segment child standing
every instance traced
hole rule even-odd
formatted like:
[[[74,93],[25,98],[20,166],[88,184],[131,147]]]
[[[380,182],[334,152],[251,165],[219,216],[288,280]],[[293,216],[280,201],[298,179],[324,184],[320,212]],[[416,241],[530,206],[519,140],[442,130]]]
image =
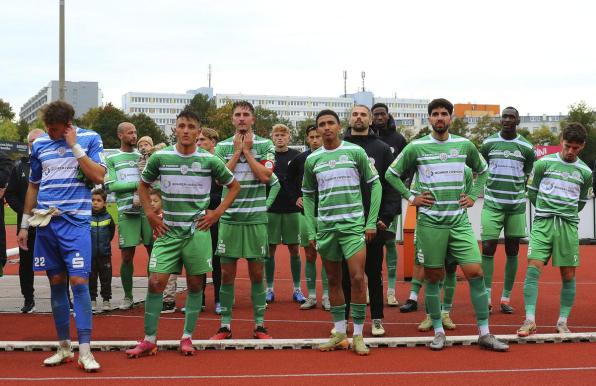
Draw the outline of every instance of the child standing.
[[[112,308],[110,301],[112,293],[111,292],[112,271],[111,258],[111,244],[115,231],[115,225],[112,216],[108,213],[106,208],[107,194],[103,189],[96,189],[92,191],[92,210],[91,229],[92,251],[92,269],[89,281],[89,289],[92,302],[92,310],[97,313],[111,310]],[[102,307],[98,309],[96,300],[97,296],[97,286],[98,276],[101,286],[101,296],[103,300]]]

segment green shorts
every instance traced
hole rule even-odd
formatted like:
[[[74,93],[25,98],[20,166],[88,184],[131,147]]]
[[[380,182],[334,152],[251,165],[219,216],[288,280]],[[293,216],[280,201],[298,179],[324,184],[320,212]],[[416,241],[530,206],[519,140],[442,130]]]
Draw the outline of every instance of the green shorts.
[[[301,240],[300,227],[300,213],[268,213],[268,239],[269,244],[274,245],[282,244],[287,245],[299,244]]]
[[[184,265],[188,275],[201,275],[212,271],[212,259],[211,236],[210,231],[204,231],[196,230],[192,236],[187,238],[180,238],[172,237],[167,234],[156,239],[152,251],[149,261],[149,272],[162,273],[180,274]]]
[[[522,238],[527,236],[526,225],[526,217],[525,212],[521,213],[510,213],[498,212],[483,208],[481,212],[481,237],[482,241],[491,240],[498,240],[501,232],[504,228],[504,234],[506,238]]]
[[[316,238],[316,248],[323,259],[336,262],[341,262],[344,258],[349,259],[367,245],[365,243],[364,228],[351,231],[353,230],[342,230],[322,232],[318,232]]]
[[[450,228],[439,228],[427,226],[423,224],[417,224],[415,231],[416,260],[426,268],[441,268],[446,265],[448,257],[452,257],[455,262],[461,266],[469,264],[481,264],[481,256],[477,241],[470,223],[464,223]],[[453,264],[453,261],[448,262]]]
[[[305,247],[309,247],[308,232],[306,221],[306,216],[302,214],[300,214],[299,219],[300,230],[299,237],[299,242],[300,246]]]
[[[236,259],[241,258],[263,260],[268,256],[268,247],[267,224],[232,224],[220,222],[218,232],[218,239],[216,253],[219,257]]]
[[[543,218],[535,217],[532,226],[529,243],[527,258],[530,260],[540,260],[546,265],[552,255],[552,265],[556,267],[576,267],[580,265],[579,252],[579,247],[578,226],[566,220],[559,217],[555,217]]]
[[[135,247],[142,241],[143,245],[149,246],[153,244],[153,234],[152,229],[144,213],[137,215],[129,215],[120,213],[118,216],[118,220],[119,248],[121,249]]]

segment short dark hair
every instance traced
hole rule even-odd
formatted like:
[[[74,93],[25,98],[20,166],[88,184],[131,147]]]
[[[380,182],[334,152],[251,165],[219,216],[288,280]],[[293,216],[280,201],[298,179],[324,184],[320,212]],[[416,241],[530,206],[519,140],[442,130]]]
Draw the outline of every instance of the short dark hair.
[[[245,100],[241,100],[239,101],[235,101],[232,106],[232,112],[234,112],[238,107],[246,108],[251,112],[254,117],[255,113],[255,109],[253,105],[249,102]]]
[[[161,190],[156,188],[150,188],[149,193],[150,197],[151,195],[155,195],[161,198]]]
[[[195,112],[191,110],[186,109],[182,111],[177,115],[176,120],[180,118],[185,118],[191,120],[195,120],[200,126],[200,120],[198,116]]]
[[[453,112],[453,104],[449,101],[446,99],[442,98],[438,98],[431,101],[428,105],[428,114],[431,115],[431,113],[434,109],[439,108],[444,108],[449,111],[450,116]]]
[[[318,119],[323,116],[327,115],[331,115],[334,116],[338,124],[340,123],[340,120],[338,114],[334,111],[330,109],[323,109],[325,110],[321,110],[318,114],[317,113],[316,120],[318,126]]]
[[[575,122],[570,122],[563,130],[561,135],[562,139],[568,142],[576,143],[581,144],[585,143],[587,139],[587,131],[585,127],[581,123]]]
[[[107,194],[105,190],[101,188],[97,188],[91,191],[92,195],[97,195],[101,196],[101,197],[104,202],[107,201]]]
[[[59,123],[66,124],[73,121],[75,113],[74,109],[71,105],[66,102],[58,100],[50,103],[42,107],[41,111],[42,115],[42,119],[45,124],[55,124]]]
[[[505,108],[504,107],[503,112],[508,109],[513,110],[516,112],[517,117],[519,117],[519,112],[515,107],[509,106]]]
[[[386,112],[389,113],[388,106],[386,104],[382,103],[376,103],[372,106],[371,111],[373,111],[377,108],[381,108],[385,109]]]
[[[317,130],[317,126],[313,124],[309,125],[308,125],[305,132],[305,135],[308,136],[311,131],[315,130],[315,131]]]

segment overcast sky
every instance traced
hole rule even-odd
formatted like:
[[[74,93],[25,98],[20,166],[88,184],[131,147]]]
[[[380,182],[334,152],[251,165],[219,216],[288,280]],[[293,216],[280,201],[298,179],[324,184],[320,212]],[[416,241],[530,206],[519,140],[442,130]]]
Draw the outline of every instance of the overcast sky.
[[[522,114],[565,114],[569,104],[583,100],[596,108],[596,52],[594,18],[596,7],[593,2],[575,1],[422,1],[334,1],[324,0],[278,1],[86,0],[66,0],[66,79],[73,81],[98,81],[106,102],[120,106],[122,94],[131,91],[180,92],[207,85],[207,65],[213,65],[212,85],[216,93],[329,96],[343,95],[342,70],[348,70],[348,93],[361,87],[360,71],[366,71],[365,87],[379,97],[428,98],[445,97],[456,103],[470,102],[516,106]],[[50,81],[58,78],[58,0],[2,0],[0,31],[2,37],[0,67],[0,97],[9,102],[17,114],[24,102]]]

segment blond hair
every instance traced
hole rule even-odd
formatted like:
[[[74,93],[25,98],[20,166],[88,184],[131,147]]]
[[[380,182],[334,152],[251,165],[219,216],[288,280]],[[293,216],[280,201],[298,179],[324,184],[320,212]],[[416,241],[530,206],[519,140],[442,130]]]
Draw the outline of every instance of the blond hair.
[[[290,129],[284,124],[275,124],[272,128],[271,134],[275,133],[276,132],[283,132],[289,134],[291,134]]]
[[[201,131],[202,135],[211,140],[215,142],[218,142],[219,140],[219,135],[217,131],[211,128],[205,127],[200,129],[202,130]]]

